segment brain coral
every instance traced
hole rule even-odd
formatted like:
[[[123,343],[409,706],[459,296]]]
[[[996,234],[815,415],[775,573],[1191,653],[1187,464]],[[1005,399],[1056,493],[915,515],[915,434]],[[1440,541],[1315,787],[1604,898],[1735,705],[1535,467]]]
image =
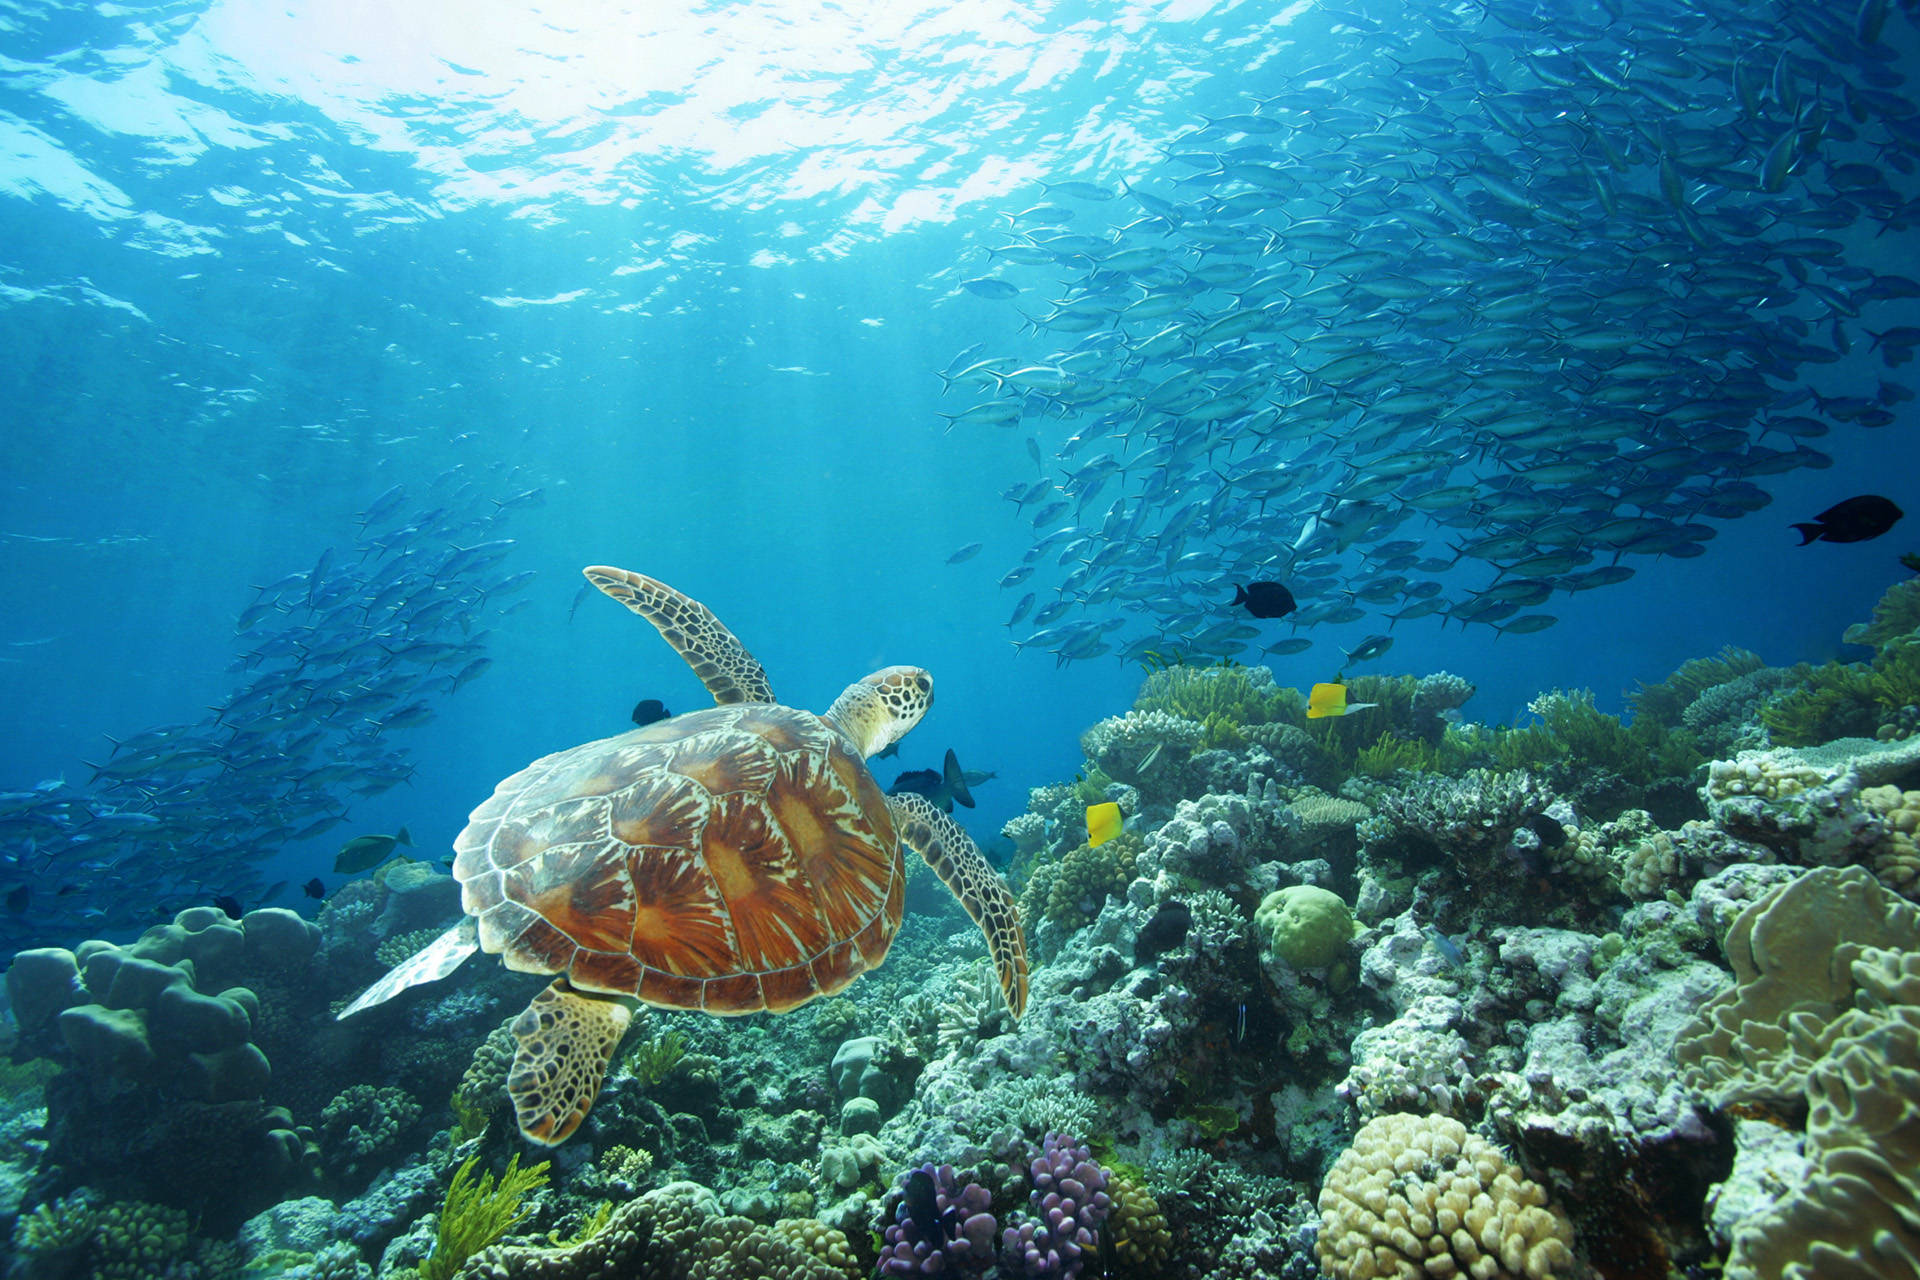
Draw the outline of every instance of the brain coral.
[[[1335,1280],[1469,1276],[1476,1280],[1536,1280],[1576,1274],[1571,1222],[1559,1208],[1549,1205],[1546,1191],[1511,1164],[1492,1145],[1449,1117],[1396,1114],[1369,1120],[1329,1172],[1318,1201],[1323,1218],[1316,1251],[1325,1274]]]

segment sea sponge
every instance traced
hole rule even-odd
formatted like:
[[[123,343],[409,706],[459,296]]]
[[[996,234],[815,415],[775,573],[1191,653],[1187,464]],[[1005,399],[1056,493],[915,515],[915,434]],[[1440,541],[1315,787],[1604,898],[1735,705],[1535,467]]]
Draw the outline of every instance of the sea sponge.
[[[1342,956],[1357,930],[1349,905],[1335,893],[1315,886],[1299,885],[1274,891],[1265,897],[1254,914],[1254,929],[1260,940],[1262,961],[1266,963],[1283,962],[1295,970],[1325,969]]]
[[[1572,1225],[1563,1211],[1549,1203],[1548,1193],[1487,1142],[1448,1117],[1394,1114],[1371,1119],[1330,1169],[1319,1197],[1322,1223],[1316,1247],[1323,1270],[1333,1280],[1469,1276],[1476,1280],[1538,1280],[1575,1274]]]

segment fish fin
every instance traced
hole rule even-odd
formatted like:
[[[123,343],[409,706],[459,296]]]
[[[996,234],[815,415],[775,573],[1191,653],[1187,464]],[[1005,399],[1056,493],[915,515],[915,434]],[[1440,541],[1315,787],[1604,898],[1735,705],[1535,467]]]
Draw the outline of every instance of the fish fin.
[[[615,1000],[581,995],[562,978],[555,978],[510,1025],[517,1046],[506,1084],[521,1134],[530,1141],[551,1147],[565,1141],[579,1127],[599,1094],[608,1064],[632,1020],[631,1009]]]
[[[1808,545],[1813,541],[1818,540],[1826,531],[1824,526],[1819,524],[1802,523],[1789,526],[1801,534],[1802,540],[1798,545],[1803,546]]]
[[[1235,591],[1236,593],[1231,605],[1236,606],[1243,605],[1248,601],[1249,597],[1243,585],[1235,584]]]
[[[966,783],[963,772],[952,749],[948,749],[943,764],[943,781],[954,802],[969,809],[976,807],[975,802]]]
[[[901,841],[916,851],[949,889],[983,933],[1008,1008],[1016,1022],[1023,1013],[1028,998],[1028,966],[1026,943],[1016,900],[967,833],[922,796],[908,794],[888,800]]]
[[[415,843],[411,836],[407,827],[403,825],[399,830],[395,837],[395,843],[409,847],[414,847]]]

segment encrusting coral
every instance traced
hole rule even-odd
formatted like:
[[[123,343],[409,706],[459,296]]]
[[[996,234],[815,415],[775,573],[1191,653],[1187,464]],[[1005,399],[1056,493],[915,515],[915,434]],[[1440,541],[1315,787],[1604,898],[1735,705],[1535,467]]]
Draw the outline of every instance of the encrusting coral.
[[[1734,988],[1709,1002],[1675,1048],[1687,1084],[1719,1105],[1807,1103],[1805,1153],[1811,1164],[1800,1184],[1729,1228],[1731,1247],[1724,1274],[1737,1280],[1774,1280],[1803,1275],[1920,1276],[1920,1173],[1920,976],[1920,910],[1890,894],[1863,868],[1815,868],[1757,901],[1737,918],[1725,944],[1738,981]],[[1865,1273],[1853,1270],[1869,1257],[1874,1267]]]

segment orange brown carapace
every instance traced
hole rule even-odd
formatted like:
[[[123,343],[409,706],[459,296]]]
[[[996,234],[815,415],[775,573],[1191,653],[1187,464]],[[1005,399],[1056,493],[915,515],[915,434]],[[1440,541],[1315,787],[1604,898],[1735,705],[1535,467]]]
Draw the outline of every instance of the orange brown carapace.
[[[546,757],[501,783],[461,836],[454,869],[486,950],[500,952],[510,969],[563,974],[581,992],[633,996],[650,1004],[728,1014],[786,1010],[838,990],[883,960],[901,921],[903,888],[897,837],[884,794],[839,733],[818,716],[775,705],[749,703],[684,714],[603,742]]]

